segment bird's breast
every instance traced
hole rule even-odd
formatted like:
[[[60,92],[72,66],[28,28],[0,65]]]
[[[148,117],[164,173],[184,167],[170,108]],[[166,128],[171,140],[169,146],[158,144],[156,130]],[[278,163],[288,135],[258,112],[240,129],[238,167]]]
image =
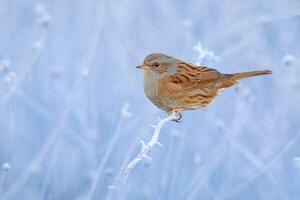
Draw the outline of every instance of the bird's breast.
[[[165,110],[167,109],[165,108],[164,107],[164,103],[163,99],[159,96],[158,91],[158,80],[150,76],[147,76],[147,74],[144,78],[144,89],[145,93],[149,100],[159,108]]]
[[[157,98],[158,94],[158,82],[149,78],[146,76],[145,75],[144,82],[144,90],[147,97],[152,101],[152,100]]]

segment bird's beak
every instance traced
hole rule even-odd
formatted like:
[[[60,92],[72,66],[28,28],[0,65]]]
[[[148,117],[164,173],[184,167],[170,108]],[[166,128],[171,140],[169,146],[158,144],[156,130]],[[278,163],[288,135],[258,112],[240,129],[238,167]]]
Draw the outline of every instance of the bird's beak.
[[[142,64],[135,67],[139,69],[144,69],[145,70],[149,68],[148,65],[144,64]]]

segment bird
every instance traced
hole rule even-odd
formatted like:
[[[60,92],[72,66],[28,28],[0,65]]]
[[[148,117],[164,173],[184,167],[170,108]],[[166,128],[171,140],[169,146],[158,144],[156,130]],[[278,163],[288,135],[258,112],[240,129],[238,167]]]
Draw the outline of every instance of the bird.
[[[176,114],[176,119],[172,120],[176,122],[181,122],[182,116],[181,111],[199,109],[208,107],[223,90],[237,84],[242,79],[263,75],[271,74],[272,70],[262,70],[229,74],[224,74],[213,68],[204,66],[200,66],[160,53],[151,53],[145,57],[143,64],[137,66],[137,68],[142,69],[144,73],[144,91],[148,99],[161,110],[166,111],[169,115]]]

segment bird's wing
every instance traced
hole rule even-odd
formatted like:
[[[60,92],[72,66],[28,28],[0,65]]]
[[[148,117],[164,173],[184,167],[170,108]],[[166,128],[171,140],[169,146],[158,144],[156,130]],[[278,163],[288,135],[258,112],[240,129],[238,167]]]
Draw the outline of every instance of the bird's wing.
[[[218,80],[223,77],[225,76],[218,71],[214,69],[202,66],[197,66],[193,64],[190,64],[180,61],[177,62],[178,66],[177,71],[175,74],[165,78],[159,81],[161,86],[164,86],[161,88],[173,88],[172,92],[178,92],[184,90],[184,91],[191,90],[204,87],[209,84]],[[164,91],[167,92],[169,91]]]
[[[167,77],[158,81],[158,91],[159,95],[170,99],[176,102],[176,107],[181,107],[187,109],[193,109],[206,106],[210,104],[218,94],[219,89],[222,88],[219,80],[220,80],[225,76],[214,69],[202,66],[200,67],[192,64],[188,64],[183,62],[179,62],[178,65],[177,72],[173,75]]]
[[[206,106],[213,101],[213,100],[218,94],[218,89],[222,88],[220,80],[225,76],[215,69],[202,66],[199,67],[193,64],[188,64],[178,60],[178,67],[176,73],[163,79],[159,80],[158,85],[158,91],[159,95],[163,96],[176,101],[177,103],[182,105],[187,106],[192,109]]]
[[[178,61],[178,67],[175,76],[186,75],[189,77],[190,82],[199,82],[214,81],[218,79],[223,76],[220,72],[215,69],[210,68],[203,66],[198,66],[193,64],[187,63],[180,61]]]

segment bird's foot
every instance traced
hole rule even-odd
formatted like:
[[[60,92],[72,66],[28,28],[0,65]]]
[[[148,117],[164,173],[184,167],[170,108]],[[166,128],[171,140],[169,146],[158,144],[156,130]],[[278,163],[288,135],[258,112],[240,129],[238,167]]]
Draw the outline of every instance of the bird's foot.
[[[176,110],[174,111],[177,117],[176,119],[173,119],[171,120],[177,123],[181,123],[182,122],[181,118],[182,120],[182,113]]]

